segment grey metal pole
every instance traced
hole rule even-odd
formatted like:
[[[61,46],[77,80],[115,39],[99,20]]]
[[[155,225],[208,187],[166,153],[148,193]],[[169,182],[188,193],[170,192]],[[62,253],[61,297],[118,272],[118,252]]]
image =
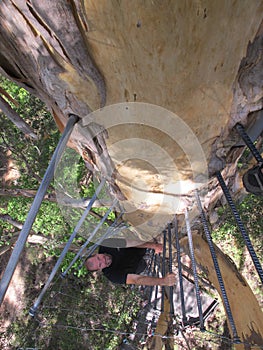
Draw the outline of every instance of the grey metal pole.
[[[166,230],[164,230],[163,233],[163,248],[162,265],[162,275],[163,279],[165,277],[166,269]],[[161,288],[162,292],[161,301],[161,312],[164,312],[164,308],[165,294],[165,288],[163,285]]]
[[[6,268],[4,274],[0,283],[0,305],[3,300],[13,275],[18,262],[20,256],[22,252],[31,229],[37,215],[39,209],[49,185],[53,178],[55,169],[58,162],[66,146],[74,126],[79,119],[79,117],[72,114],[69,118],[68,122],[61,137],[53,155],[44,176],[36,195],[29,211],[25,222],[18,238],[15,246]]]
[[[192,234],[190,224],[189,217],[187,209],[185,211],[185,219],[187,231],[189,246],[191,260],[192,264],[194,279],[196,293],[197,305],[199,314],[200,324],[200,329],[201,331],[205,331],[201,302],[199,285],[198,280],[197,270],[196,266],[196,262],[194,254],[194,249],[193,245]]]
[[[48,279],[39,296],[32,307],[30,309],[29,313],[33,318],[45,293],[50,285],[62,262],[65,256],[69,249],[71,244],[80,228],[89,212],[93,204],[97,198],[97,196],[105,184],[106,180],[104,179],[103,179],[97,189],[95,193],[89,203],[89,204],[85,210],[75,228],[63,250],[52,271]]]
[[[171,224],[169,224],[168,227],[168,238],[169,256],[169,273],[172,273],[172,241],[171,228]],[[174,315],[174,311],[173,294],[173,287],[175,286],[170,286],[169,289],[170,313],[172,315]]]
[[[154,259],[153,259],[154,261],[152,275],[154,277],[156,277],[156,272],[157,258],[157,254],[154,254]],[[152,295],[154,287],[155,286],[151,286],[148,299],[148,303],[151,303]]]
[[[224,283],[219,265],[216,255],[216,252],[213,243],[211,234],[208,225],[205,215],[197,189],[195,193],[199,211],[201,216],[202,223],[204,228],[204,230],[209,247],[215,270],[222,295],[222,297],[228,318],[233,334],[233,339],[234,343],[240,343],[240,339],[238,335],[231,309]]]
[[[160,261],[161,257],[159,252],[156,259],[156,264],[157,268],[156,272],[156,276],[159,277],[160,269]],[[155,287],[154,305],[154,310],[158,309],[157,308],[157,297],[158,295],[159,287],[157,284]]]
[[[80,256],[84,250],[94,237],[97,232],[99,229],[101,227],[108,217],[114,206],[117,202],[117,200],[116,198],[113,202],[112,206],[109,208],[101,220],[95,228],[90,236],[87,240],[82,246],[71,262],[70,264],[64,272],[64,273],[61,274],[62,277],[65,277],[68,272]],[[107,235],[107,232],[106,233]]]
[[[148,248],[147,247],[146,252],[150,258],[150,263],[148,262],[144,272],[148,276],[152,275],[151,272],[152,272],[152,268],[154,257],[154,249]],[[147,286],[143,285],[140,287],[140,291],[142,292],[145,291],[146,287]]]
[[[182,266],[181,259],[180,244],[179,239],[178,224],[177,217],[176,214],[174,219],[175,233],[176,245],[177,255],[178,271],[179,277],[180,293],[181,305],[182,315],[183,325],[185,326],[187,323],[186,310],[185,306],[184,289],[183,283]]]

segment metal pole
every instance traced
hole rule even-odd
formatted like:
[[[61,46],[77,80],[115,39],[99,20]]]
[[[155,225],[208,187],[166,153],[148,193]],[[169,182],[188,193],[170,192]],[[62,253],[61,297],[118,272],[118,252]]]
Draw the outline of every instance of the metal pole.
[[[113,202],[112,206],[109,208],[101,220],[95,228],[90,236],[87,240],[82,246],[71,262],[70,264],[64,272],[64,273],[61,274],[62,277],[65,277],[68,272],[80,256],[84,250],[91,241],[99,229],[101,227],[108,217],[113,208],[117,202],[116,198]]]
[[[169,273],[172,273],[172,243],[171,228],[171,224],[169,224],[168,227],[168,238],[169,256]],[[174,315],[174,311],[173,296],[173,286],[170,286],[169,288],[170,296],[169,294],[170,308],[170,314],[173,315]]]
[[[113,231],[119,230],[117,231],[119,232],[123,227],[127,227],[127,226],[120,223],[118,224],[116,224],[118,220],[122,215],[122,213],[118,215],[113,224],[107,229],[107,231],[104,236],[99,239],[94,245],[90,247],[86,253],[81,256],[82,259],[85,255],[85,260],[87,260],[93,253],[96,249],[102,242],[105,239],[109,238],[110,236],[114,236],[116,232]]]
[[[153,262],[155,253],[154,249],[150,248],[146,248],[145,256],[147,261],[147,265],[144,271],[144,272],[148,277],[152,271]]]
[[[246,132],[243,126],[244,125],[242,125],[238,123],[235,127],[242,138],[246,145],[250,150],[257,162],[261,165],[263,164],[263,159],[261,155]]]
[[[196,198],[204,229],[204,230],[209,247],[211,255],[214,265],[217,277],[221,291],[223,300],[228,318],[233,334],[233,341],[236,343],[240,343],[240,341],[235,324],[229,302],[225,288],[224,282],[222,277],[216,254],[211,235],[205,215],[204,211],[202,207],[201,201],[197,189],[196,191]]]
[[[155,334],[156,325],[155,322],[155,317],[154,315],[151,321],[152,336],[156,335]]]
[[[148,266],[146,270],[147,274],[153,275],[152,274],[152,269],[154,261],[155,254],[154,249],[150,249],[149,253],[150,257],[150,264],[148,264]]]
[[[165,273],[166,273],[165,269],[166,261],[166,232],[164,229],[163,234],[163,249],[162,266],[162,277],[165,277]],[[161,303],[161,312],[165,311],[164,310],[164,302],[165,292],[165,288],[163,285],[161,289],[162,290]]]
[[[239,215],[231,196],[229,191],[222,176],[220,172],[217,172],[217,177],[220,185],[222,189],[230,207],[239,229],[242,235],[253,262],[256,269],[261,280],[261,283],[263,283],[263,270],[258,258],[254,250],[253,246],[244,226]]]
[[[155,287],[154,307],[154,310],[158,309],[157,308],[157,299],[159,287],[157,284]],[[160,253],[158,253],[157,257],[157,261],[156,263],[157,267],[156,276],[159,277],[160,269]]]
[[[45,293],[50,285],[62,262],[65,256],[69,249],[71,244],[80,228],[89,212],[99,193],[103,187],[106,181],[107,180],[103,179],[89,203],[89,204],[85,210],[75,228],[68,241],[63,250],[52,271],[48,279],[39,296],[32,307],[30,309],[29,313],[33,318]]]
[[[79,117],[75,115],[71,114],[68,120],[67,124],[56,148],[41,183],[33,202],[29,211],[25,222],[18,238],[15,246],[6,268],[0,284],[0,305],[3,300],[9,285],[18,262],[20,256],[22,252],[31,229],[37,215],[37,214],[49,185],[53,178],[55,169],[58,162],[59,161],[66,146],[74,126],[79,119]]]
[[[185,213],[185,219],[187,231],[189,246],[190,254],[192,265],[193,270],[195,287],[196,293],[197,305],[199,314],[200,324],[200,329],[201,331],[205,331],[203,316],[202,309],[200,294],[197,271],[196,267],[196,263],[194,253],[194,249],[193,245],[191,229],[189,219],[188,212],[186,208]]]
[[[148,277],[150,275],[152,267],[154,255],[154,250],[150,248],[148,248],[147,247],[146,252],[148,255],[150,259],[150,264],[148,261],[147,266],[145,269],[145,273]],[[140,291],[143,292],[147,286],[143,285],[140,287]]]
[[[157,258],[157,254],[154,254],[154,262],[152,274],[153,277],[156,277],[156,272]],[[149,304],[151,301],[153,291],[154,287],[155,286],[151,286],[148,299]]]
[[[183,325],[186,325],[187,323],[186,310],[185,306],[184,291],[183,283],[182,268],[181,259],[180,248],[179,237],[178,228],[178,224],[176,216],[175,217],[174,221],[175,229],[176,246],[177,254],[178,271],[179,277],[180,293],[181,305],[183,321]]]

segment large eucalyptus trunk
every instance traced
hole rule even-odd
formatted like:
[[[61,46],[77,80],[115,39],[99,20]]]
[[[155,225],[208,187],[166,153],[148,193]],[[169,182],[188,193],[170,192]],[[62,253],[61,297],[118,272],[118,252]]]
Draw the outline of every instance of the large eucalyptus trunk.
[[[213,181],[214,172],[223,169],[226,180],[236,173],[236,164],[241,152],[231,151],[239,139],[233,128],[238,121],[246,125],[255,123],[251,112],[262,109],[262,31],[263,1],[166,1],[150,0],[143,3],[138,1],[48,0],[3,0],[0,4],[0,67],[3,74],[43,100],[53,114],[58,127],[62,132],[70,113],[77,114],[81,119],[74,131],[69,145],[78,151],[92,170],[107,178],[113,195],[120,200],[125,210],[124,218],[146,239],[155,235],[169,222],[175,213],[194,208],[193,191],[197,187],[218,187]],[[244,311],[239,329],[243,340],[254,341],[263,345],[262,320],[259,316],[254,320]],[[235,303],[250,310],[250,299],[241,300],[242,294],[236,294]],[[214,202],[210,190],[206,207],[210,210]],[[235,273],[225,264],[225,273],[230,276]],[[239,308],[233,308],[234,316],[238,318]],[[216,201],[220,194],[213,197]]]

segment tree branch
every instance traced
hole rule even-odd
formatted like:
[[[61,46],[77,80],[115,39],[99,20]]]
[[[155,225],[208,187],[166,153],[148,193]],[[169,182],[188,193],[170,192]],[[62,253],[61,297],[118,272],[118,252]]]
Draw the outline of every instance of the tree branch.
[[[0,188],[0,196],[20,197],[19,196],[30,198],[34,198],[37,192],[37,190],[13,188]],[[68,197],[70,196],[63,196],[65,197],[60,197],[59,200],[59,204],[66,206],[69,206],[75,208],[79,208],[84,209],[88,206],[91,199],[91,198],[87,197],[78,199]],[[44,196],[44,200],[47,200],[51,202],[58,202],[57,197],[55,193],[49,193]],[[102,204],[98,199],[93,203],[93,208],[97,208],[107,206],[111,206],[112,203],[104,203]]]
[[[11,224],[21,230],[23,226],[23,224],[13,219],[10,215],[6,214],[0,214],[0,219]]]
[[[42,180],[40,176],[34,173],[31,169],[31,167],[27,160],[26,156],[21,152],[18,155],[18,153],[13,145],[10,145],[5,139],[2,132],[1,138],[2,137],[3,142],[7,149],[10,149],[11,152],[16,155],[18,159],[23,158],[21,159],[25,162],[26,166],[27,173],[31,175],[33,177],[40,183]]]
[[[28,198],[34,198],[37,192],[36,190],[24,189],[16,189],[4,188],[0,188],[0,196],[13,197],[18,197],[20,196]],[[85,197],[87,198],[74,199],[65,196],[64,198],[60,200],[59,204],[64,206],[68,206],[74,208],[76,208],[85,209],[88,205],[91,199],[92,198]],[[44,200],[45,200],[52,202],[57,203],[57,198],[55,193],[51,193],[44,196]],[[93,208],[97,208],[105,206],[109,206],[112,204],[110,203],[106,203],[102,204],[99,200],[96,200],[93,205]],[[102,216],[91,209],[89,214],[100,220],[102,219]],[[104,221],[110,225],[113,224],[111,220]],[[1,219],[1,214],[0,217]]]
[[[1,87],[0,88],[0,94],[4,95],[4,96],[18,108],[19,107],[19,103],[14,99],[10,96],[10,94]]]
[[[6,116],[9,119],[18,127],[20,131],[24,133],[25,135],[30,137],[34,139],[38,139],[38,137],[34,132],[30,126],[20,117],[18,113],[14,111],[11,107],[4,99],[0,94],[0,107],[2,111]]]
[[[4,188],[0,188],[0,196],[13,197],[19,197],[34,198],[37,192],[37,190],[25,189]],[[57,201],[56,200],[55,194],[47,194],[44,196],[44,200],[48,200],[53,202]]]
[[[48,241],[48,238],[43,236],[39,234],[34,234],[31,230],[31,232],[27,240],[28,243],[33,244],[40,244],[42,245]],[[16,232],[15,232],[8,242],[8,245],[3,245],[5,246],[0,247],[0,256],[4,254],[12,248],[12,247],[16,242],[17,238],[20,233],[20,231]],[[78,252],[79,248],[80,249],[77,245],[73,244],[72,244],[69,250],[72,252]],[[57,247],[60,249],[62,249],[65,247],[66,243],[66,242],[61,244]]]

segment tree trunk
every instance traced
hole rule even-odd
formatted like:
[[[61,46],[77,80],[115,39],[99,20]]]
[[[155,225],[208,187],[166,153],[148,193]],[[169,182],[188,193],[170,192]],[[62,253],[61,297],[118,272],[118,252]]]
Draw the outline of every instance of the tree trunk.
[[[3,0],[0,6],[0,66],[4,74],[43,100],[52,112],[60,130],[64,128],[69,112],[80,116],[84,124],[78,123],[69,145],[77,149],[92,169],[108,179],[113,194],[121,200],[125,211],[124,218],[144,233],[146,239],[158,234],[175,212],[182,212],[193,205],[192,191],[197,185],[206,187],[210,175],[223,168],[231,157],[231,149],[236,143],[238,137],[232,129],[237,122],[254,124],[253,115],[248,121],[248,113],[262,108],[262,47],[262,1],[227,2],[223,4],[216,2],[205,3],[169,2],[149,1],[144,4],[113,0],[107,1],[79,0],[11,1]],[[233,164],[240,155],[240,151],[225,169],[226,178],[236,173],[236,168]],[[116,103],[129,104],[130,113],[120,111]],[[91,117],[87,115],[103,106],[108,106]],[[134,119],[135,115],[144,115],[143,119]]]
[[[239,121],[245,125],[256,122],[251,112],[262,109],[262,40],[263,30],[262,21],[263,5],[262,1],[178,1],[141,1],[49,0],[2,0],[0,4],[0,65],[2,73],[43,100],[52,112],[59,129],[63,130],[70,112],[79,115],[81,120],[75,128],[69,144],[79,152],[91,169],[107,179],[113,196],[119,199],[125,211],[123,218],[131,224],[145,241],[160,233],[174,215],[194,206],[193,190],[198,186],[209,190],[208,199],[210,206],[212,194],[215,202],[222,195],[215,191],[218,186],[213,177],[216,171],[224,169],[224,175],[227,180],[237,172],[237,161],[242,151],[231,151],[239,139],[232,127]],[[253,324],[262,326],[258,306],[245,285],[238,278],[236,272],[229,267],[226,257],[221,256],[222,266],[226,268],[225,278],[230,287],[234,281],[242,292],[233,299],[233,308],[243,339],[262,343],[262,327],[254,331]],[[198,256],[203,266],[210,266],[209,253]],[[207,251],[206,244],[198,241],[202,250]],[[217,285],[214,275],[210,272],[213,282]]]

